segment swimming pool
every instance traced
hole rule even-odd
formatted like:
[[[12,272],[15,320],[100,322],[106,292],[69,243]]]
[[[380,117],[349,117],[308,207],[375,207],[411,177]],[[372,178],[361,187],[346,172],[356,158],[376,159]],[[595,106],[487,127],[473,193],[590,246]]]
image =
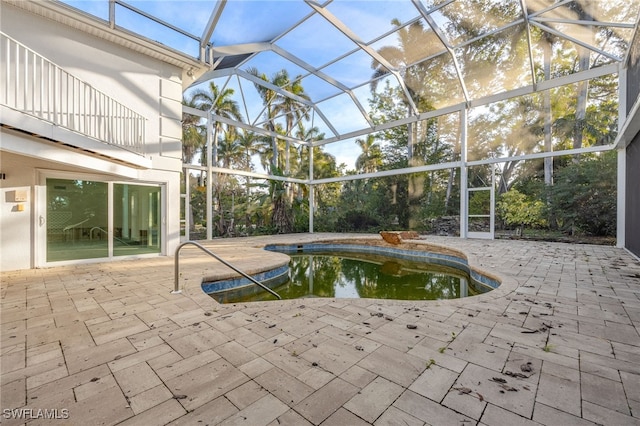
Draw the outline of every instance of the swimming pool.
[[[264,249],[289,254],[292,260],[288,265],[258,274],[253,277],[278,292],[284,299],[314,297],[391,299],[400,300],[434,300],[467,297],[487,292],[499,286],[499,281],[471,269],[465,257],[455,253],[419,250],[362,244],[338,244],[315,243],[300,245],[270,245]],[[233,303],[276,299],[244,278],[236,278],[202,284],[203,291],[221,303]]]

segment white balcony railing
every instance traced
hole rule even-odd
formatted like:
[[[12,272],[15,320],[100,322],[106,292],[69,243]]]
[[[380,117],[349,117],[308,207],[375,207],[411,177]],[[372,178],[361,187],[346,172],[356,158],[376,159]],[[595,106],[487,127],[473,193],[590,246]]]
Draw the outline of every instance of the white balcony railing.
[[[114,145],[140,154],[144,154],[145,128],[146,119],[139,114],[69,73],[47,59],[8,36],[0,32],[1,59],[0,76],[0,103],[8,107],[108,144]]]

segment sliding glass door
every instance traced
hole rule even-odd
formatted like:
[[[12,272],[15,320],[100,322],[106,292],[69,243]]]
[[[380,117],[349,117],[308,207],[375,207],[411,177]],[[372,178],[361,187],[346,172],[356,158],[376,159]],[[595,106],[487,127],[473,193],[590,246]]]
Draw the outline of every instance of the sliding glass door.
[[[114,184],[114,198],[113,221],[114,232],[113,251],[113,256],[131,255],[145,253],[160,253],[160,196],[161,192],[159,187],[123,184]]]
[[[157,186],[114,183],[95,180],[87,180],[56,178],[46,178],[46,207],[40,217],[40,226],[46,228],[45,263],[86,259],[94,259],[157,253],[161,253],[161,187]]]
[[[104,182],[62,179],[47,179],[46,190],[47,203],[46,212],[46,262],[52,262],[70,260],[108,257],[108,240],[106,232],[108,225],[108,184]]]

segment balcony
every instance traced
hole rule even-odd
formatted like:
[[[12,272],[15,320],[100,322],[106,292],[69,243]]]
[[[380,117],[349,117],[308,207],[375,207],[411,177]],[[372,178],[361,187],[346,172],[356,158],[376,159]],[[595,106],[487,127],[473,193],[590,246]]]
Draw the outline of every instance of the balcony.
[[[146,118],[66,71],[49,60],[0,31],[0,41],[2,56],[2,62],[0,68],[0,104],[2,108],[1,120],[3,125],[11,127],[59,142],[139,165],[145,153],[145,134]]]

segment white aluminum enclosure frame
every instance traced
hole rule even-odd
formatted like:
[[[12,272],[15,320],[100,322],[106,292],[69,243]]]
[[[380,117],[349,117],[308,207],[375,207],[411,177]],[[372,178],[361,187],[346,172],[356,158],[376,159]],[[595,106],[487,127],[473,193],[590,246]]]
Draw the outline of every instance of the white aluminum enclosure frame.
[[[468,161],[467,156],[468,143],[467,139],[468,109],[506,100],[515,97],[555,88],[611,74],[623,75],[624,71],[623,63],[616,63],[540,83],[536,85],[486,97],[478,100],[416,115],[375,127],[372,131],[379,131],[456,112],[460,112],[460,160],[451,162],[375,172],[321,179],[314,179],[312,163],[310,165],[310,174],[308,179],[299,179],[260,173],[235,170],[212,166],[210,161],[207,166],[183,164],[187,176],[189,170],[207,171],[207,183],[213,180],[213,172],[310,185],[310,206],[312,206],[315,186],[323,184],[441,170],[456,168],[460,170],[460,238],[494,238],[495,214],[495,165],[511,161],[521,161],[607,151],[618,148],[615,144],[588,147],[558,151],[533,153],[515,156]],[[491,232],[487,233],[468,232],[469,220],[468,206],[469,192],[479,190],[467,188],[468,166],[493,165],[492,181],[493,189],[487,186],[486,190],[491,190]],[[618,245],[624,244],[624,151],[618,151],[618,232],[617,237]],[[267,136],[277,136],[267,130],[244,123],[238,123],[225,117],[214,115],[209,112],[183,106],[183,112],[206,119],[208,128],[212,129],[211,123],[215,120],[249,130]],[[293,142],[312,147],[321,146],[347,138],[366,135],[372,132],[368,128],[336,138],[311,142],[288,138]],[[207,190],[207,239],[212,239],[212,192]],[[309,209],[309,232],[313,234],[313,208]],[[619,77],[619,94],[625,93],[626,83]],[[211,138],[207,142],[208,158],[211,158]],[[620,111],[623,111],[624,96],[619,95]],[[625,118],[621,115],[620,128]],[[208,135],[212,135],[212,130],[208,130]],[[184,203],[190,202],[188,197]],[[312,154],[309,161],[313,161]]]

